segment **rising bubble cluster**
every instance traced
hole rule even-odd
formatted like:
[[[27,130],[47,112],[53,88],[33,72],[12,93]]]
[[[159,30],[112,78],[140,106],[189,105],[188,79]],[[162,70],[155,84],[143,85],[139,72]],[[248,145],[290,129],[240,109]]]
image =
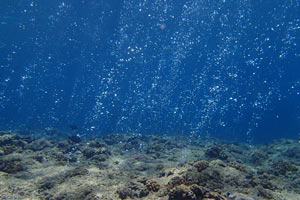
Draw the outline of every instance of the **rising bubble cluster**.
[[[219,0],[221,1],[201,0],[167,1],[169,0],[139,1],[128,0],[120,1],[80,1],[76,2],[56,0],[46,3],[36,1],[28,2],[9,1],[1,8],[0,21],[0,61],[0,109],[4,114],[0,116],[1,126],[62,127],[68,124],[77,124],[86,132],[103,134],[117,132],[161,133],[174,134],[191,134],[197,136],[215,135],[229,138],[236,137],[252,140],[253,134],[265,123],[268,115],[276,120],[286,116],[275,109],[288,105],[292,106],[294,123],[300,129],[300,100],[300,2],[295,0],[281,1]]]

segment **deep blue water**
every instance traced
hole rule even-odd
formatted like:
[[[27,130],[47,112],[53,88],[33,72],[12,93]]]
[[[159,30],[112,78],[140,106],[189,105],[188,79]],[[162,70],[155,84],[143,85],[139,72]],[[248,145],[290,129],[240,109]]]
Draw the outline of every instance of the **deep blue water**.
[[[0,0],[0,129],[23,129],[28,130],[53,128],[68,130],[68,125],[76,125],[80,134],[108,134],[118,132],[126,133],[130,132],[170,134],[189,134],[203,136],[209,135],[220,138],[254,142],[266,142],[278,138],[297,138],[300,133],[300,2],[296,0],[155,0],[126,0],[46,1],[34,1]]]

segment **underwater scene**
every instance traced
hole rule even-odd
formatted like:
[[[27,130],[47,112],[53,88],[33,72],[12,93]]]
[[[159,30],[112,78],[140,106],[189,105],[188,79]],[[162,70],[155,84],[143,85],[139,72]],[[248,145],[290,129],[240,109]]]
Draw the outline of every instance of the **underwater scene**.
[[[300,200],[300,0],[295,0],[47,0],[0,0],[0,200]]]

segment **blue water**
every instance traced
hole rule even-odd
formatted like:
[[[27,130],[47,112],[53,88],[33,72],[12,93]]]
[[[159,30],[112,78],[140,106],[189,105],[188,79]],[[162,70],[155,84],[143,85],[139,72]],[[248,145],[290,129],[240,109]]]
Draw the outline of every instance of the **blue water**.
[[[300,133],[300,2],[296,0],[215,0],[155,0],[151,1],[133,0],[98,0],[34,1],[0,0],[0,129],[22,129],[26,130],[45,129],[55,129],[68,130],[69,125],[76,125],[80,134],[100,135],[121,132],[198,135],[252,142],[266,142],[278,138],[297,138]]]

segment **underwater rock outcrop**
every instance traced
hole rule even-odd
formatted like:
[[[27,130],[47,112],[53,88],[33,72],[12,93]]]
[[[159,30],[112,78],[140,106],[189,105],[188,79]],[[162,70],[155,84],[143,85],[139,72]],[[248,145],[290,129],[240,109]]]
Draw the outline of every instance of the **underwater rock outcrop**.
[[[227,160],[228,156],[225,151],[222,147],[217,145],[214,145],[210,147],[205,151],[206,158],[207,157],[211,159],[214,159]]]
[[[125,199],[129,197],[134,199],[135,198],[141,198],[147,196],[149,193],[148,188],[147,190],[146,186],[141,183],[133,182],[129,182],[131,183],[126,184],[126,186],[118,190],[117,193],[121,199]]]
[[[10,156],[1,157],[0,160],[0,171],[5,172],[11,174],[12,174],[26,170],[26,167],[24,161],[20,155],[8,155]]]
[[[123,199],[136,200],[158,199],[163,200],[252,200],[256,199],[267,200],[289,200],[300,199],[300,159],[296,154],[298,150],[296,141],[288,141],[282,140],[266,145],[261,145],[250,148],[247,144],[223,143],[208,139],[196,139],[190,144],[187,139],[168,136],[151,135],[143,136],[139,134],[115,134],[101,138],[85,139],[73,141],[69,137],[61,138],[33,138],[26,135],[18,135],[8,132],[1,132],[0,137],[0,199],[7,199],[13,196],[22,199],[31,198],[40,199],[111,200]]]

